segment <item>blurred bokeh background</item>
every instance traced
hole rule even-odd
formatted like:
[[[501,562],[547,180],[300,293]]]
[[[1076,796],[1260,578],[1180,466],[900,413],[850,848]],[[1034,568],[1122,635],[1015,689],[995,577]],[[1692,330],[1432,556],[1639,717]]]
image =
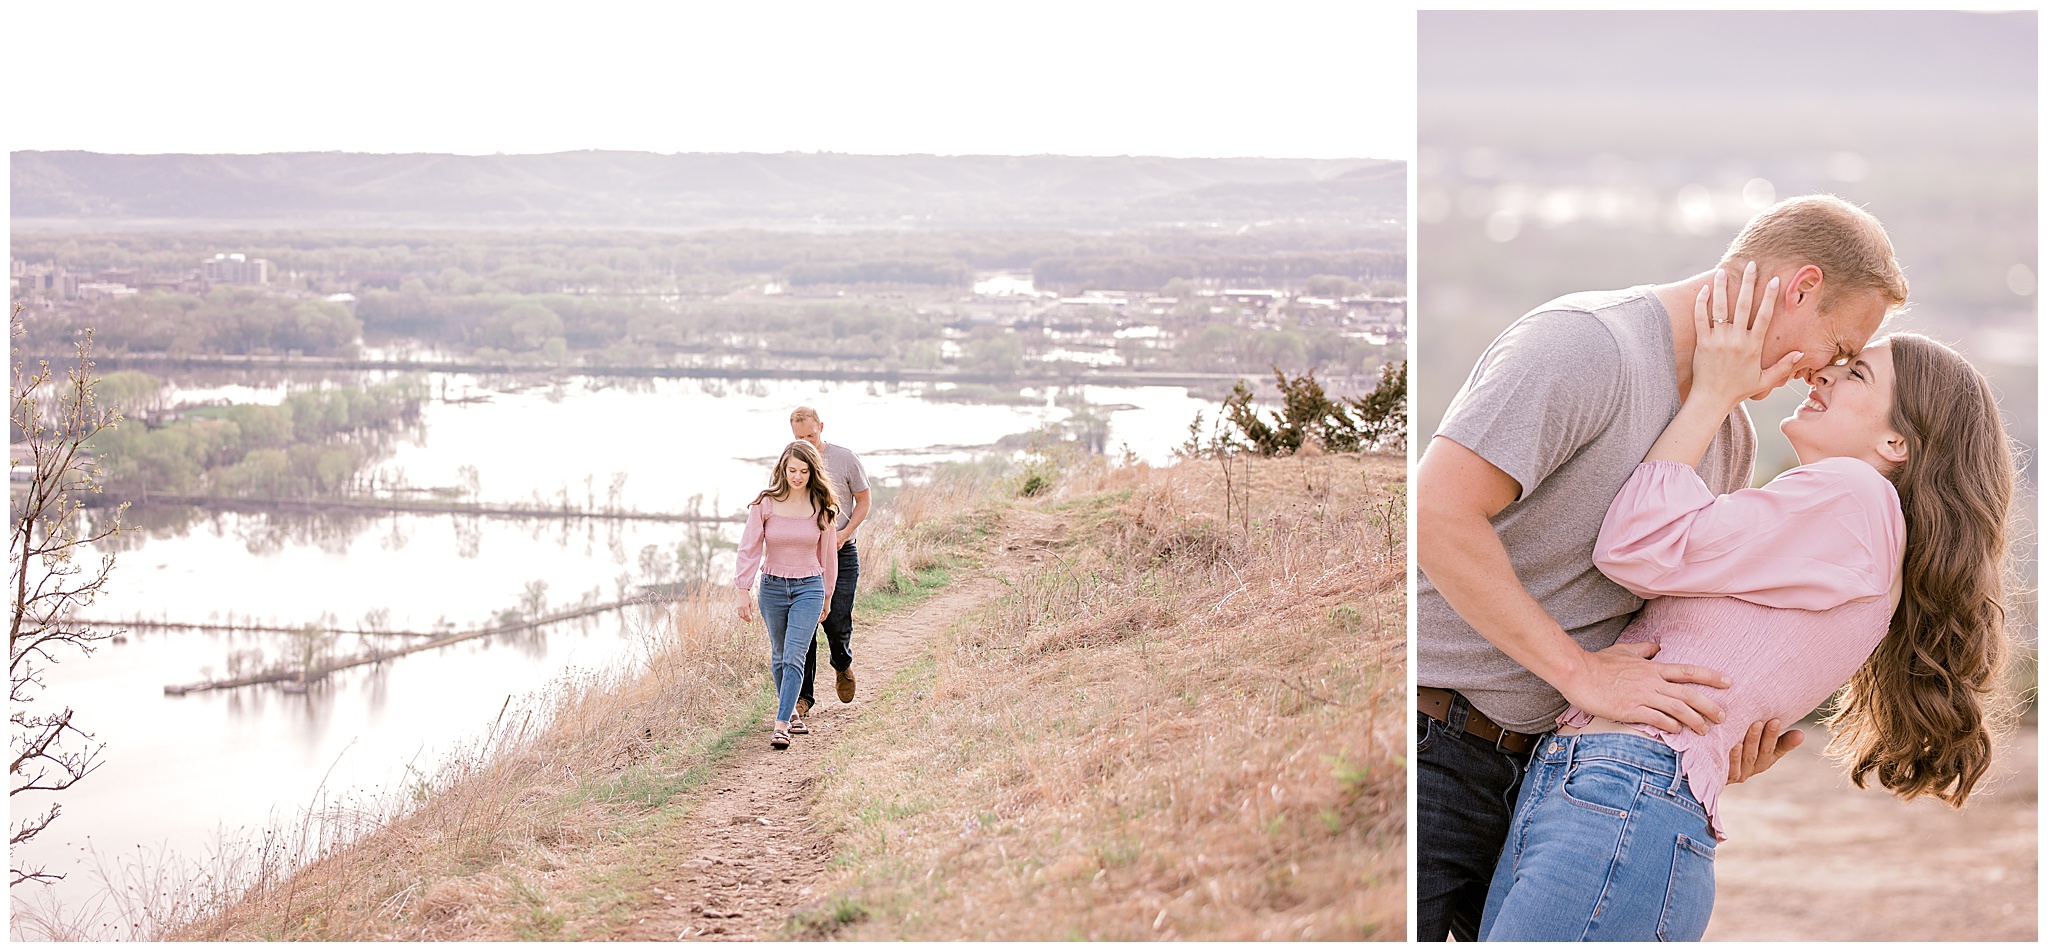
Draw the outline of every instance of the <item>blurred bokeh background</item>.
[[[2020,578],[2012,623],[2024,651],[2015,679],[2032,723],[2036,636],[2037,332],[2037,27],[2034,13],[1544,13],[1422,12],[1418,19],[1417,285],[1414,294],[1414,446],[1423,447],[1481,351],[1511,321],[1560,293],[1675,281],[1708,269],[1751,214],[1780,197],[1828,191],[1863,206],[1885,223],[1911,283],[1911,303],[1889,326],[1949,341],[1989,375],[2025,468],[2014,563]],[[2028,747],[2004,793],[2015,806],[2011,870],[1981,849],[1983,838],[1936,824],[1924,836],[1950,839],[1970,852],[1969,869],[1926,865],[1913,902],[1874,901],[1908,882],[1870,886],[1870,870],[1899,868],[1872,855],[1809,841],[1781,827],[1767,837],[1785,880],[1758,872],[1768,861],[1739,848],[1723,858],[1724,893],[1709,938],[1828,937],[1904,938],[1966,913],[1978,918],[1942,938],[2032,937],[2035,910],[2033,731],[2017,735]],[[1783,908],[1835,860],[1862,866],[1842,880],[1874,900],[1856,916],[1814,932],[1814,910],[1777,920],[1744,905],[1744,889],[1771,890]],[[1796,384],[1749,408],[1759,430],[1758,484],[1796,463],[1776,426],[1804,395]],[[1789,824],[1804,793],[1786,787],[1774,803],[1749,789],[1742,799]],[[1836,769],[1777,771],[1776,783],[1846,784]],[[2024,902],[1960,898],[1965,884],[1984,887],[1987,873]],[[1808,899],[1830,910],[1841,906],[1816,894]]]

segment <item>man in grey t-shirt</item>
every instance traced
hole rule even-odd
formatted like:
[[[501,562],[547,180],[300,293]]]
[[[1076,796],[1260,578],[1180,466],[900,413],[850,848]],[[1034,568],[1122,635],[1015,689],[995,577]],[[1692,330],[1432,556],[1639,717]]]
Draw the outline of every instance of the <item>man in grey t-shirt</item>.
[[[1416,921],[1420,940],[1474,939],[1495,859],[1500,855],[1526,755],[1569,703],[1613,721],[1704,731],[1720,709],[1698,685],[1727,687],[1721,672],[1648,660],[1655,647],[1613,643],[1641,602],[1593,568],[1591,553],[1605,509],[1682,403],[1691,381],[1695,301],[1721,271],[1736,288],[1752,261],[1756,289],[1779,279],[1773,323],[1761,362],[1765,369],[1798,352],[1792,375],[1803,377],[1859,350],[1907,291],[1888,239],[1874,217],[1831,196],[1803,196],[1765,209],[1739,234],[1717,268],[1672,284],[1561,297],[1516,321],[1484,352],[1418,464],[1415,485],[1417,588]],[[1736,408],[1699,465],[1703,478],[1722,493],[1749,485],[1755,440],[1744,410]],[[1732,760],[1743,777],[1762,769],[1801,740],[1759,724]]]
[[[790,414],[792,436],[809,442],[819,451],[843,509],[838,518],[838,574],[831,603],[822,620],[832,665],[836,673],[836,691],[840,702],[852,702],[856,688],[850,644],[852,629],[852,610],[859,577],[859,557],[853,538],[869,512],[871,492],[862,464],[848,448],[824,441],[824,423],[813,408],[800,406]],[[807,656],[798,705],[798,715],[806,714],[814,705],[814,684],[817,666],[817,642],[814,638]]]

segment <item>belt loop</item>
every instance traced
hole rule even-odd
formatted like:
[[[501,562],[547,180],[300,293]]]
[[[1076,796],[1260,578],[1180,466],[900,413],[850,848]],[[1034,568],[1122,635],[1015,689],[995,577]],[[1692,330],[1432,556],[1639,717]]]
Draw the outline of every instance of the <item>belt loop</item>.
[[[1454,736],[1464,734],[1469,711],[1469,704],[1466,698],[1460,693],[1453,691],[1451,703],[1448,713],[1447,725]]]

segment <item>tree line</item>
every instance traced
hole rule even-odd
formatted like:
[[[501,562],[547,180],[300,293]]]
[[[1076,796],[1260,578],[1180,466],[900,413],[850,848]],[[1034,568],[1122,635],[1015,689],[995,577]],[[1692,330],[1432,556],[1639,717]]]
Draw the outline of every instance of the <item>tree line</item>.
[[[279,498],[342,493],[355,488],[362,469],[386,452],[390,430],[416,421],[427,394],[424,380],[403,378],[359,388],[336,387],[290,392],[278,406],[243,404],[188,409],[155,427],[133,417],[124,425],[99,433],[87,445],[105,470],[107,492],[118,498],[143,491],[264,498]],[[132,371],[109,375],[107,392],[135,400],[161,386],[155,379]]]
[[[739,231],[704,234],[396,231],[16,236],[15,257],[144,276],[189,267],[214,248],[231,247],[272,260],[279,276],[272,287],[220,286],[203,295],[161,289],[29,310],[21,345],[33,353],[60,353],[76,327],[94,326],[105,354],[356,356],[358,340],[379,344],[414,341],[483,359],[549,365],[635,366],[676,354],[736,355],[756,361],[827,358],[854,370],[939,369],[952,363],[983,373],[1019,372],[1052,344],[1028,329],[1014,342],[975,332],[955,358],[945,342],[948,324],[965,328],[972,317],[956,300],[979,268],[1030,268],[1041,285],[1068,291],[1099,287],[1162,293],[1183,299],[1172,313],[1138,319],[1163,324],[1178,338],[1167,347],[1127,340],[1118,351],[1135,369],[1221,371],[1307,363],[1353,374],[1377,364],[1383,349],[1323,326],[1247,327],[1229,303],[1194,295],[1205,282],[1239,282],[1340,296],[1399,281],[1406,252],[1375,230],[1291,226],[1230,235],[1189,228],[1106,235],[1027,231],[818,235]],[[820,298],[816,289],[834,286],[910,290]],[[765,283],[786,283],[790,296],[729,294]],[[323,299],[340,287],[354,293],[353,307]],[[1127,319],[1105,311],[1097,330],[1115,330]]]
[[[433,290],[455,293],[643,290],[661,282],[708,278],[776,277],[800,283],[896,283],[964,285],[973,270],[1028,270],[1048,260],[1169,258],[1214,261],[1211,270],[1224,277],[1263,257],[1302,257],[1297,274],[1346,273],[1350,266],[1318,267],[1306,259],[1367,253],[1405,256],[1405,240],[1399,229],[1289,226],[1230,233],[1188,228],[1100,234],[1053,230],[875,231],[828,235],[747,230],[702,232],[361,230],[233,231],[191,233],[17,234],[12,239],[12,257],[31,263],[53,262],[75,271],[129,270],[157,274],[184,274],[218,251],[231,250],[272,261],[282,282],[292,276],[347,276],[395,285],[402,277],[422,280]],[[1271,268],[1252,264],[1250,273],[1269,273]],[[1165,279],[1130,287],[1157,288]]]
[[[1034,286],[1070,293],[1090,288],[1138,290],[1161,288],[1177,280],[1208,280],[1276,287],[1297,287],[1317,276],[1336,276],[1364,281],[1405,279],[1406,253],[1384,250],[1339,252],[1206,255],[1131,255],[1087,257],[1069,256],[1043,258],[1033,264]]]
[[[62,352],[79,326],[93,327],[102,353],[245,354],[298,352],[311,355],[352,356],[364,326],[348,308],[335,302],[272,295],[252,286],[218,286],[203,295],[159,291],[81,302],[75,308],[24,310],[21,323],[24,333],[18,344],[39,355]]]

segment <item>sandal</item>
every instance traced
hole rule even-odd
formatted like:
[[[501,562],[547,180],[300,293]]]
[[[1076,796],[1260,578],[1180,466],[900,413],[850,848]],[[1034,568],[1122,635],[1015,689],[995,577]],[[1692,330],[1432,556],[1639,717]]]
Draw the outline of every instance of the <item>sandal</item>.
[[[781,750],[788,748],[791,742],[791,738],[789,730],[785,728],[778,728],[774,730],[770,745],[772,749]]]
[[[804,721],[801,714],[795,714],[789,723],[788,732],[793,735],[801,735],[810,733],[807,726]]]

